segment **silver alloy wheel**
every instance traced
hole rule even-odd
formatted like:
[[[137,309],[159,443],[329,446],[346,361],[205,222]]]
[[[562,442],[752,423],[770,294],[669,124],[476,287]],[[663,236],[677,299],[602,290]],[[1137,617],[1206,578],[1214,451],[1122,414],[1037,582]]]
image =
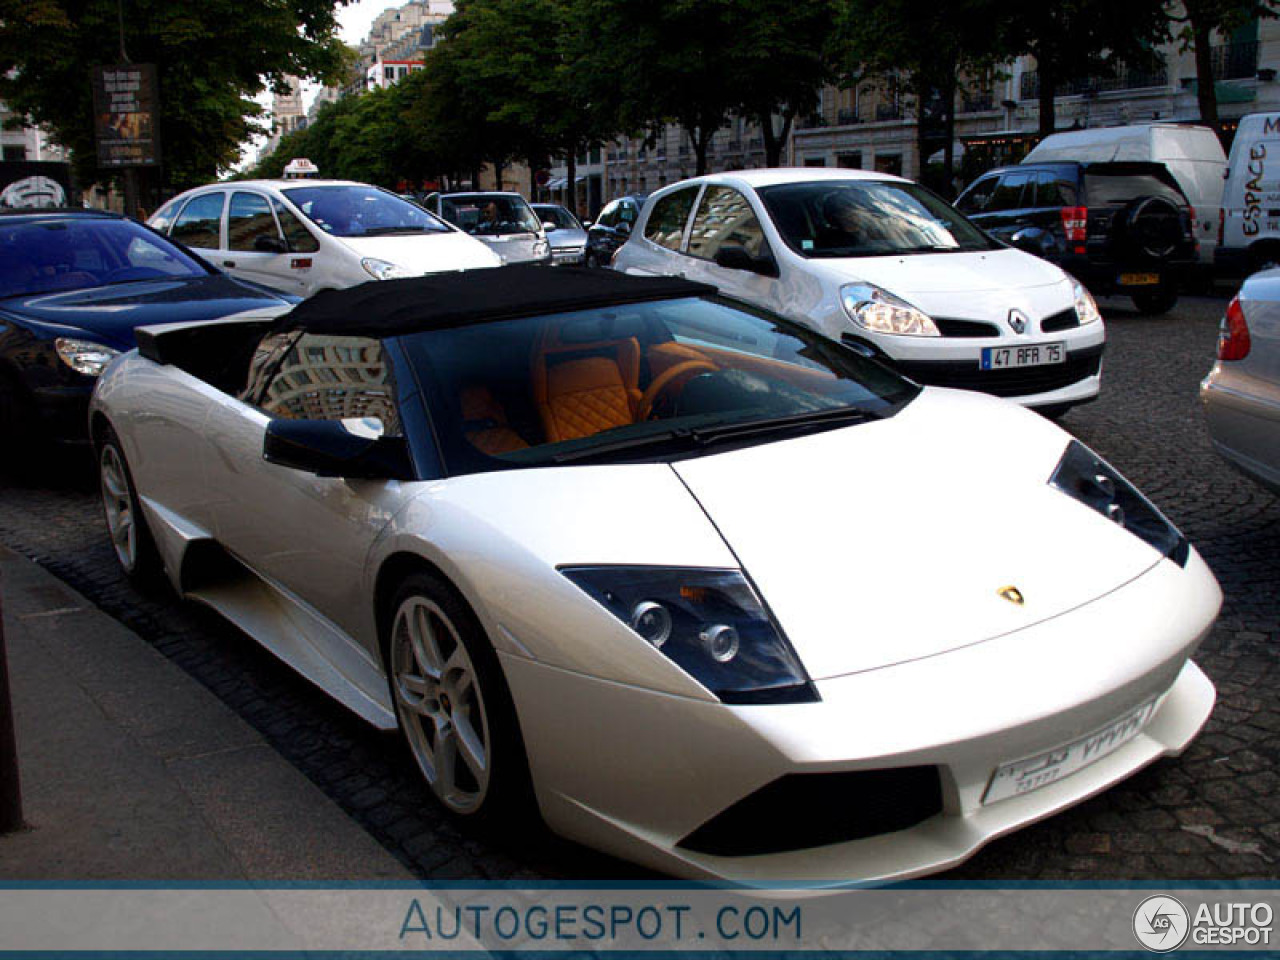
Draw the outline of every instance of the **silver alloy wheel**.
[[[437,604],[423,595],[412,595],[402,603],[395,616],[391,640],[392,683],[399,720],[420,769],[437,796],[451,810],[462,815],[477,811],[485,800],[490,780],[490,733],[483,693],[473,664],[455,626]]]
[[[128,572],[133,571],[137,563],[137,526],[133,502],[123,461],[116,447],[109,442],[102,449],[100,460],[100,477],[104,510],[112,544],[121,565]]]

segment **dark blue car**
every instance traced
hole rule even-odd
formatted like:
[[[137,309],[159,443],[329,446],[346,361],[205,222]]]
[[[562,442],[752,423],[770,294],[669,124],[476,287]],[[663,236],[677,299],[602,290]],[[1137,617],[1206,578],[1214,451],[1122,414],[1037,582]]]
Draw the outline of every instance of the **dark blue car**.
[[[87,440],[86,407],[97,377],[115,355],[134,347],[134,327],[152,324],[211,319],[258,308],[289,303],[294,299],[229,277],[146,226],[115,214],[86,210],[29,210],[0,214],[0,437],[10,441],[45,440],[80,442]]]

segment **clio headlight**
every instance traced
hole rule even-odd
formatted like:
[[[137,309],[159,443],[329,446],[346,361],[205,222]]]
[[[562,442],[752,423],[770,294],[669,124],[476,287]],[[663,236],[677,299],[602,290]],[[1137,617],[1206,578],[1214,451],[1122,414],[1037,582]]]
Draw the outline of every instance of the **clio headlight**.
[[[881,288],[867,283],[857,283],[841,287],[842,303],[847,314],[856,324],[871,332],[886,334],[914,336],[940,336],[940,332],[930,317],[912,305]]]
[[[1189,552],[1189,544],[1177,528],[1149,501],[1116,470],[1078,441],[1072,439],[1050,479],[1051,485],[1123,527],[1180,565],[1185,566]]]
[[[1078,281],[1073,279],[1072,284],[1075,309],[1080,326],[1101,320],[1101,315],[1095,300],[1088,290]]]
[[[793,649],[772,622],[750,585],[739,571],[678,568],[587,566],[561,568],[561,573],[724,702],[737,704],[814,702],[819,698]]]
[[[364,258],[361,262],[362,267],[369,275],[378,280],[387,280],[411,277],[413,273],[398,265],[387,261],[375,258]]]
[[[98,377],[114,357],[120,352],[108,346],[90,341],[60,337],[55,339],[55,350],[60,359],[68,366],[80,374],[92,377]]]

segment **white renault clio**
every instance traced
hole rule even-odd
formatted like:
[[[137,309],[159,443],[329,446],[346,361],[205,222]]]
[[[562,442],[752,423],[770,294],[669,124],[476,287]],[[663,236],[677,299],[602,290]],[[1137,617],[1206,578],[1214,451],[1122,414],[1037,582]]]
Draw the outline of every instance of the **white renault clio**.
[[[325,289],[339,289],[367,282],[456,270],[500,266],[502,261],[483,244],[412,203],[378,187],[354,182],[292,179],[233,182],[200,187],[177,196],[150,218],[149,225],[191,248],[228,273],[285,292],[305,297]]]
[[[798,168],[731,172],[687,180],[655,192],[646,203],[631,239],[616,253],[613,268],[634,274],[676,275],[713,284],[723,293],[777,312],[887,361],[920,383],[984,391],[1054,415],[1098,396],[1106,332],[1095,302],[1085,288],[1054,265],[992,239],[931,192],[905,179],[870,171]]]

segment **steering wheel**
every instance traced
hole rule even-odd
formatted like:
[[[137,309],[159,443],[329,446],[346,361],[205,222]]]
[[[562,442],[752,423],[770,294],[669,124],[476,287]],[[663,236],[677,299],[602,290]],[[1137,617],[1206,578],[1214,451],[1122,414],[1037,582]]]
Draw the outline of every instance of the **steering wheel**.
[[[683,382],[699,372],[716,372],[718,367],[706,360],[687,360],[674,365],[655,377],[644,392],[638,404],[637,421],[642,422],[649,419],[658,400],[678,382]]]

